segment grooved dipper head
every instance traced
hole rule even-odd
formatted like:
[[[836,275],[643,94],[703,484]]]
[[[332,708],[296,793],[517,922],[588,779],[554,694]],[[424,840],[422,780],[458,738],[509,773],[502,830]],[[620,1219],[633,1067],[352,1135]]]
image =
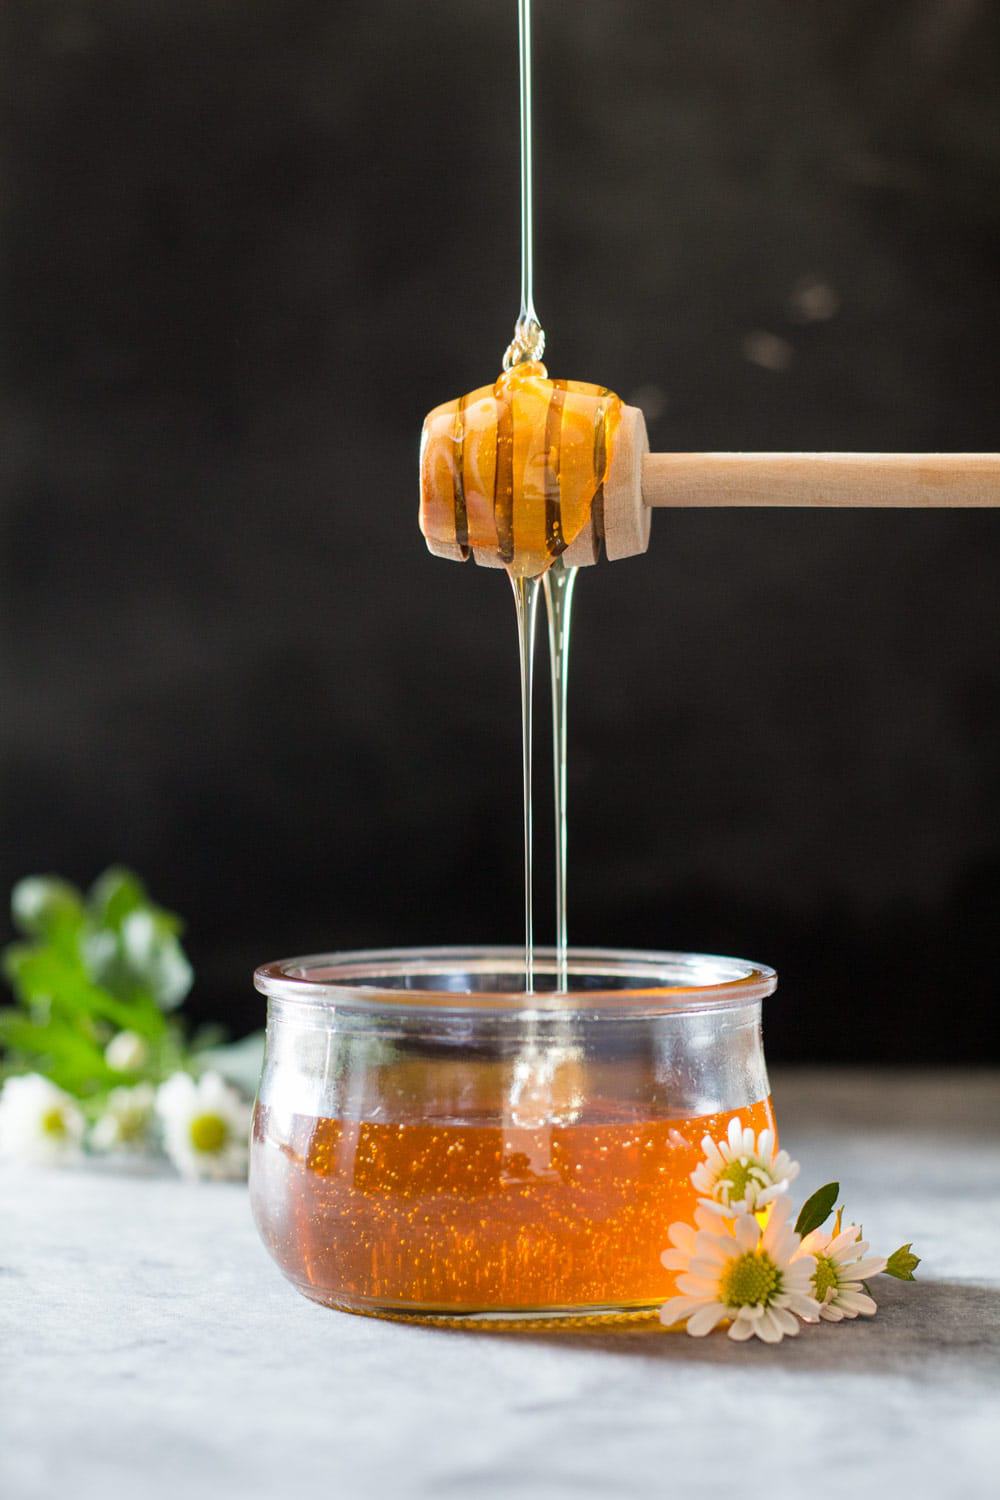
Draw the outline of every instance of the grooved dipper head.
[[[549,379],[544,364],[527,360],[501,375],[495,383],[435,408],[424,421],[420,461],[420,525],[430,550],[438,555],[503,567],[517,576],[538,576],[560,555],[569,566],[596,562],[602,537],[607,537],[608,557],[646,549],[648,522],[640,546],[607,534],[609,484],[622,490],[622,477],[635,488],[634,500],[642,511],[635,446],[646,434],[641,415],[606,388],[581,382]]]

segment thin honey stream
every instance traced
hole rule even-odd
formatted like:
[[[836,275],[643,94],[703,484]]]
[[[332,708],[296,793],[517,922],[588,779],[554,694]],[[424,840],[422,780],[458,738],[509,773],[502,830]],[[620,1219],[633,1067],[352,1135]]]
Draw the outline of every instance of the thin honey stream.
[[[533,275],[533,184],[531,0],[518,0],[520,113],[521,301],[513,339],[503,356],[503,368],[494,383],[437,406],[424,419],[420,453],[420,526],[430,549],[440,556],[505,568],[514,587],[520,649],[525,847],[525,992],[533,990],[531,722],[531,675],[535,603],[539,580],[544,576],[551,650],[556,829],[556,921],[560,988],[566,987],[566,673],[573,584],[579,560],[593,560],[602,535],[604,492],[622,412],[621,399],[604,385],[550,377],[542,361],[546,338],[535,311]],[[562,562],[577,540],[581,547],[573,563]]]

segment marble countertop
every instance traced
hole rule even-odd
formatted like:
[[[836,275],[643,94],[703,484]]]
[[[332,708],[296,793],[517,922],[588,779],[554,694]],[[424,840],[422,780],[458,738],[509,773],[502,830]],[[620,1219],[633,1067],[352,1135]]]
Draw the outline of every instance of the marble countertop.
[[[916,1286],[879,1280],[880,1314],[874,1321],[810,1329],[776,1348],[656,1333],[542,1336],[444,1332],[341,1315],[308,1303],[283,1281],[258,1242],[241,1186],[187,1184],[162,1176],[0,1169],[0,1491],[7,1500],[228,1500],[321,1495],[343,1500],[551,1500],[725,1497],[758,1491],[774,1498],[994,1496],[1000,1449],[1000,1074],[794,1073],[776,1076],[775,1099],[785,1145],[802,1161],[804,1185],[839,1177],[852,1213],[880,1249],[912,1238],[923,1259]]]

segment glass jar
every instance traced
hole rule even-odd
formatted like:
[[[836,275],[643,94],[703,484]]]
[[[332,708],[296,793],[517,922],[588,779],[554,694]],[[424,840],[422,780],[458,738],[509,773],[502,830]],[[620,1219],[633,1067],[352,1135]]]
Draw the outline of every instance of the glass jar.
[[[761,1037],[761,1002],[777,985],[773,969],[738,960],[690,954],[571,950],[561,975],[551,949],[536,953],[533,993],[525,993],[522,949],[351,952],[272,963],[256,970],[255,984],[268,998],[266,1058],[254,1117],[250,1177],[253,1212],[265,1245],[286,1276],[309,1298],[347,1311],[436,1322],[507,1322],[536,1326],[647,1319],[673,1291],[673,1277],[659,1262],[671,1222],[691,1219],[696,1196],[690,1181],[706,1133],[721,1139],[734,1115],[757,1130],[774,1125]]]

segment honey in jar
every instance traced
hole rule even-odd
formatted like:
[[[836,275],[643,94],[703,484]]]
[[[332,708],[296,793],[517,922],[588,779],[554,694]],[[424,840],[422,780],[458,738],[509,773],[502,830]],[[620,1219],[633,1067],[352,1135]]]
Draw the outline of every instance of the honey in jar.
[[[581,1313],[651,1308],[673,1294],[673,1276],[659,1263],[671,1222],[692,1220],[697,1197],[690,1181],[705,1133],[722,1140],[734,1115],[757,1131],[774,1124],[769,1099],[743,1110],[685,1119],[543,1127],[385,1123],[258,1112],[254,1134],[255,1170],[271,1185],[258,1223],[269,1249],[285,1274],[309,1297],[338,1306],[441,1314],[516,1313],[572,1308]]]

